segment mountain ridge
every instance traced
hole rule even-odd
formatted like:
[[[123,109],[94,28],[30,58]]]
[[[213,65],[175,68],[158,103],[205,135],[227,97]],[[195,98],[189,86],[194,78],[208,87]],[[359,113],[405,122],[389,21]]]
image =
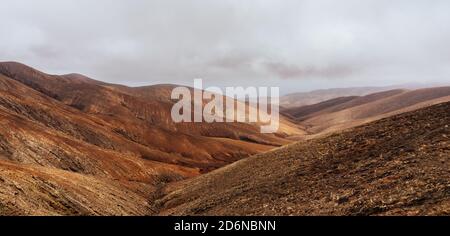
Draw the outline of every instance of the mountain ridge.
[[[186,187],[203,191],[205,187],[211,188],[210,197],[217,197],[216,187],[222,188],[221,196],[238,196],[243,192],[252,190],[244,185],[253,181],[247,176],[241,186],[238,177],[254,172],[259,182],[255,182],[256,186],[267,185],[282,179],[283,175],[274,168],[280,168],[288,171],[286,177],[301,164],[295,161],[294,165],[271,158],[276,156],[301,159],[311,164],[314,157],[328,156],[327,152],[335,152],[338,159],[334,162],[320,162],[323,168],[314,167],[310,174],[313,178],[327,167],[332,172],[348,162],[337,163],[347,156],[337,141],[343,139],[343,145],[362,153],[352,153],[362,159],[364,152],[370,158],[374,153],[363,148],[374,144],[381,145],[373,135],[388,130],[389,126],[410,132],[416,125],[418,131],[427,129],[425,118],[430,117],[429,125],[439,125],[448,120],[448,111],[443,110],[450,100],[450,87],[445,87],[416,90],[389,90],[363,96],[340,97],[303,107],[296,107],[282,110],[279,132],[274,134],[260,134],[258,124],[242,123],[172,123],[169,111],[175,102],[169,96],[175,85],[158,85],[139,87],[131,87],[98,81],[80,74],[50,75],[19,63],[0,63],[0,160],[0,215],[144,215],[167,214],[210,214],[209,210],[215,208],[213,199],[206,200],[192,209],[186,208],[186,201],[197,204],[190,192],[183,198],[177,195],[186,193]],[[266,211],[256,207],[254,212],[245,212],[251,214],[261,213],[307,214],[313,212],[324,213],[316,210],[297,208],[307,201],[288,211]],[[283,199],[283,190],[277,189],[274,193],[269,190],[261,192],[261,199]],[[201,182],[218,173],[230,173],[229,180]],[[338,214],[357,214],[352,210],[342,211],[326,204]],[[248,162],[254,165],[244,167],[234,176],[234,168]],[[255,156],[268,158],[269,162],[253,163]],[[248,199],[239,199],[241,209],[247,210]],[[284,151],[293,147],[301,151],[293,156]],[[375,208],[361,210],[361,214],[372,214]],[[245,114],[256,107],[245,104]],[[358,138],[355,142],[348,134],[355,131]],[[397,119],[406,122],[405,127],[392,121]],[[429,144],[446,154],[446,148]],[[372,135],[368,143],[363,142],[365,135]],[[440,111],[435,116],[422,111]],[[340,198],[342,194],[338,192],[329,199]],[[222,209],[213,214],[227,213],[227,209]],[[417,118],[404,119],[418,113]],[[289,182],[284,181],[279,184],[289,186]],[[380,134],[380,139],[386,138],[386,134]],[[355,161],[367,164],[360,158]],[[421,137],[425,134],[418,132],[417,137]],[[343,199],[350,198],[344,192]],[[366,132],[360,127],[369,127]],[[391,147],[390,151],[396,151],[396,147]]]

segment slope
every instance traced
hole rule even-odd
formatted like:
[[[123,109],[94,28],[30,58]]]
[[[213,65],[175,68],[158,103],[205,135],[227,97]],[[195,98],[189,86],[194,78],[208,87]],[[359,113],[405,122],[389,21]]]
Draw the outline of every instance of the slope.
[[[292,108],[310,105],[316,104],[325,101],[340,97],[357,96],[364,96],[370,94],[384,91],[394,89],[394,87],[352,87],[348,88],[337,88],[327,89],[315,90],[308,92],[304,92],[294,93],[283,96],[280,100],[280,105],[286,108]]]
[[[386,117],[444,102],[450,101],[450,87],[438,87],[434,88],[429,88],[410,91],[406,90],[395,90],[378,93],[356,98],[350,101],[322,110],[303,118],[301,124],[307,127],[309,132],[314,134],[321,133],[327,133],[352,127],[376,120]]]
[[[171,185],[165,189],[160,199],[155,205],[163,215],[446,215],[450,214],[450,120],[450,103],[448,102],[383,119],[343,132],[336,133],[326,137],[296,143],[264,154],[260,154],[199,177]]]
[[[59,76],[46,74],[21,64],[12,62],[0,63],[0,74],[4,75],[2,80],[6,81],[10,78],[40,93],[30,93],[41,98],[40,106],[48,106],[44,109],[52,119],[31,117],[45,126],[50,126],[65,123],[58,121],[60,113],[52,114],[56,110],[70,110],[70,116],[77,116],[76,120],[72,120],[71,126],[83,126],[82,130],[89,133],[78,134],[72,127],[60,125],[59,129],[88,143],[104,148],[121,151],[127,150],[145,159],[196,168],[206,171],[213,169],[247,156],[268,150],[274,147],[291,142],[284,138],[286,134],[267,135],[259,133],[259,127],[255,125],[237,123],[225,124],[221,123],[207,124],[192,124],[186,123],[176,124],[171,121],[170,112],[173,102],[168,97],[170,86],[163,85],[135,88],[104,83],[76,74]],[[31,105],[34,98],[25,96],[29,91],[16,92],[12,89],[5,89],[3,97],[10,96],[13,92],[15,98],[14,102],[9,102],[7,109],[14,109],[12,104],[26,101]],[[297,133],[302,131],[294,124],[290,123],[289,129]],[[20,111],[42,109],[35,106],[28,106],[21,104],[27,108]],[[85,129],[87,121],[96,125]],[[171,145],[175,138],[179,145]],[[59,109],[52,109],[55,104]],[[101,145],[100,141],[107,142]],[[46,112],[40,112],[41,116]]]

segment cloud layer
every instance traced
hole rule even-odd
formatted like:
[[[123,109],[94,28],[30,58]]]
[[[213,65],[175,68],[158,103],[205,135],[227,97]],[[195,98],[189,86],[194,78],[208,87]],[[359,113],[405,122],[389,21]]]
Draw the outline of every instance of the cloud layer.
[[[129,1],[115,0],[39,0],[6,0],[1,3],[5,8],[0,17],[0,60],[17,60],[54,73],[80,72],[101,80],[132,85],[140,85],[158,83],[174,83],[191,84],[194,78],[203,78],[212,85],[279,85],[284,91],[318,87],[338,87],[354,85],[376,85],[417,82],[449,82],[450,70],[450,1],[401,0],[391,1],[385,0],[301,1],[295,0],[249,1],[227,0],[220,1],[192,0],[181,1],[173,0],[133,0]]]

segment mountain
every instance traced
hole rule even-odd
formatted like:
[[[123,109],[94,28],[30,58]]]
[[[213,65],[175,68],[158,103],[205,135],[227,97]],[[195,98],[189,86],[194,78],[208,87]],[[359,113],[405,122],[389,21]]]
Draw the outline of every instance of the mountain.
[[[153,205],[163,215],[448,215],[450,207],[450,126],[450,101],[384,119],[324,137],[303,141],[245,159],[210,173],[191,179],[169,185],[162,190],[159,199]]]
[[[390,90],[403,89],[417,89],[429,87],[436,87],[447,86],[449,85],[433,85],[411,84],[404,84],[402,85],[393,86],[375,87],[360,87],[338,88],[324,89],[316,90],[308,92],[303,92],[288,94],[280,98],[280,105],[285,108],[292,108],[306,106],[315,104],[323,102],[329,100],[342,97],[357,96],[363,96],[371,94]]]
[[[412,90],[398,89],[379,92],[363,96],[349,96],[336,98],[315,104],[297,107],[285,108],[281,110],[281,113],[295,121],[304,128],[308,135],[304,135],[303,138],[310,138],[321,135],[353,127],[397,114],[425,107],[443,102],[450,101],[450,87],[435,87]]]
[[[15,100],[3,106],[11,111],[13,106],[18,106],[22,108],[19,113],[34,121],[40,122],[45,126],[50,126],[85,142],[108,149],[130,151],[145,159],[207,170],[221,166],[246,156],[270,149],[290,142],[282,137],[288,134],[260,134],[258,125],[239,123],[221,123],[203,124],[183,123],[177,124],[172,122],[170,112],[174,103],[170,98],[170,93],[172,86],[165,86],[161,85],[137,88],[131,88],[124,86],[107,84],[76,74],[60,76],[46,74],[18,63],[0,63],[0,72],[4,84],[14,84],[15,89],[4,90],[2,98],[13,96]],[[302,132],[295,124],[288,124],[291,132],[297,133]],[[178,145],[172,145],[170,139],[178,141]],[[69,121],[63,120],[60,112],[64,114]],[[31,106],[35,101],[41,106]],[[19,88],[23,91],[16,92]],[[17,109],[12,110],[17,113]]]
[[[444,102],[450,101],[450,87],[436,87],[434,88],[429,88],[413,90],[391,90],[368,95],[360,97],[355,97],[344,102],[335,104],[328,107],[320,107],[320,104],[316,105],[311,105],[316,109],[309,113],[302,114],[296,118],[301,120],[300,124],[307,127],[307,131],[311,134],[324,134],[353,127],[390,116]],[[304,108],[299,109],[304,111]]]
[[[405,213],[442,214],[447,209],[448,179],[444,170],[448,170],[448,103],[450,96],[449,86],[414,90],[397,89],[360,96],[341,97],[306,106],[282,109],[279,132],[272,134],[260,134],[260,123],[173,123],[171,117],[171,109],[175,102],[169,97],[176,86],[168,84],[140,87],[130,87],[98,81],[80,74],[50,75],[17,62],[2,62],[0,69],[0,215],[141,215],[174,214],[354,214],[403,213],[402,209],[414,209]],[[400,207],[387,210],[379,202],[389,201],[383,191],[385,184],[387,189],[401,192],[389,192]],[[390,180],[411,181],[414,192],[409,192],[396,182],[389,186]],[[243,105],[241,112],[245,114],[258,108],[240,101],[234,101]],[[368,125],[346,131],[342,130],[363,124]],[[348,203],[350,208],[332,207]],[[409,173],[420,173],[417,178]],[[347,196],[352,187],[355,192]]]
[[[284,137],[290,135],[282,132],[274,134],[260,134],[258,125],[248,123],[176,124],[171,121],[170,110],[174,102],[169,99],[171,86],[164,85],[136,88],[104,83],[78,74],[60,75],[48,75],[18,62],[0,63],[0,172],[0,215],[47,215],[51,214],[74,215],[137,215],[148,214],[150,194],[166,183],[193,177],[249,156],[292,142]],[[281,125],[287,131],[297,133],[303,132],[300,126],[286,120]]]
[[[296,120],[300,121],[305,119],[321,111],[331,107],[334,107],[340,104],[345,103],[349,101],[353,100],[358,97],[356,96],[351,96],[347,97],[340,97],[332,99],[322,102],[310,105],[301,106],[299,107],[295,107],[284,109],[281,110],[282,113]]]

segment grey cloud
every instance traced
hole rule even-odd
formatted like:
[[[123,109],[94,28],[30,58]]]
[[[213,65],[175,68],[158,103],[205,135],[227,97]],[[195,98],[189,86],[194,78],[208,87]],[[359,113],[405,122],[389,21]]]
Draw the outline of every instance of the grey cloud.
[[[393,1],[383,0],[283,0],[240,1],[236,0],[213,1],[203,0],[134,0],[130,1],[114,0],[39,0],[2,0],[2,7],[8,8],[0,14],[0,60],[17,60],[52,73],[63,73],[78,72],[105,81],[135,85],[159,83],[174,83],[191,84],[193,78],[202,78],[217,86],[245,83],[258,85],[267,83],[279,85],[285,91],[319,84],[323,86],[337,87],[343,84],[366,85],[378,85],[411,82],[448,82],[450,57],[450,26],[450,1],[400,0]]]
[[[273,73],[279,77],[284,79],[299,78],[321,77],[326,78],[340,78],[351,75],[356,73],[356,68],[349,67],[337,65],[332,65],[331,67],[319,68],[314,67],[310,66],[303,68],[293,65],[285,65],[287,64],[268,62],[270,63],[265,63],[267,70]]]

